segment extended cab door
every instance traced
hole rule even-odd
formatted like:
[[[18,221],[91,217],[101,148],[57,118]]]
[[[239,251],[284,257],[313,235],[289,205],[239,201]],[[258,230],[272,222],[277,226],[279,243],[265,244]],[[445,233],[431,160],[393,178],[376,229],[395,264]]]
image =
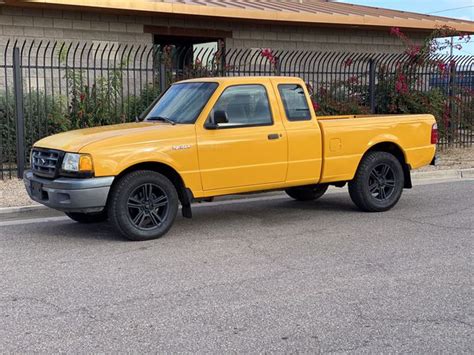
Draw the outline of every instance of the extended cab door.
[[[290,184],[315,184],[320,181],[322,168],[322,135],[306,86],[302,80],[296,80],[293,78],[279,78],[277,79],[272,79],[275,91],[280,98],[278,101],[288,140],[288,171],[286,183]]]
[[[197,136],[199,161],[203,190],[205,191],[225,189],[229,190],[245,186],[265,185],[284,182],[286,178],[287,166],[287,139],[284,128],[278,115],[279,110],[275,107],[275,97],[270,81],[266,81],[262,84],[230,85],[224,88],[211,111],[209,116],[217,114],[221,117],[225,117],[227,122],[221,123],[213,128],[206,128],[206,124],[197,126]]]

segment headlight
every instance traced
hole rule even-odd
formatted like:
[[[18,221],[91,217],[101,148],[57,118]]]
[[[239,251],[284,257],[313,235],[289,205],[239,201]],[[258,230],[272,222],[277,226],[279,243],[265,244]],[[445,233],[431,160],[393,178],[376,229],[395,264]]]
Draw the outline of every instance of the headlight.
[[[93,164],[91,155],[86,154],[66,153],[63,159],[62,168],[63,171],[72,172],[93,172]]]

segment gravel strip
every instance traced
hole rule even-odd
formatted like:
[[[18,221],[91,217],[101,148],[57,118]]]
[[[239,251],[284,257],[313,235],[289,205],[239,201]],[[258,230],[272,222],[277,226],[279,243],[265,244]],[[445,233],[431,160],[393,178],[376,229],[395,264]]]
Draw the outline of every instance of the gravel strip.
[[[30,199],[26,191],[22,180],[16,179],[9,180],[0,181],[0,207],[27,206],[37,204]]]
[[[438,160],[436,166],[426,166],[419,169],[416,171],[430,171],[452,169],[463,169],[474,168],[474,146],[469,148],[453,148],[440,151],[437,152]]]

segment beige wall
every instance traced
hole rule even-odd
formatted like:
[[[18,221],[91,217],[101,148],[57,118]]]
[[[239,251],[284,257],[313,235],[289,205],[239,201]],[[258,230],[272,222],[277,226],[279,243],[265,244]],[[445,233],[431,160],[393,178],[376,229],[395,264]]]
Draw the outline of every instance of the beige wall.
[[[369,52],[386,52],[390,53],[403,51],[403,47],[399,40],[389,35],[387,30],[382,31],[354,29],[344,29],[309,27],[303,27],[267,24],[257,25],[232,22],[188,19],[170,19],[165,17],[151,16],[136,16],[105,14],[90,12],[33,9],[29,8],[23,9],[14,7],[0,6],[0,45],[4,45],[8,39],[17,38],[84,41],[99,41],[129,43],[152,43],[152,35],[143,33],[143,25],[167,26],[229,30],[233,32],[233,38],[227,39],[227,48],[266,48],[296,50],[340,51]],[[418,34],[418,39],[423,38]]]

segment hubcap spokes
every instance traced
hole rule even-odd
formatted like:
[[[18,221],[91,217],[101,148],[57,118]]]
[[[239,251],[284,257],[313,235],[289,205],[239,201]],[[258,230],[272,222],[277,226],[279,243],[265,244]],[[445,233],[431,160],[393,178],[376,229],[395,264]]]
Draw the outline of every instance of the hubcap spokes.
[[[371,172],[369,178],[369,191],[374,198],[380,201],[388,200],[392,195],[395,188],[395,176],[393,171],[391,167],[387,164],[378,164]]]
[[[167,217],[169,204],[167,194],[158,186],[151,183],[139,185],[130,195],[127,202],[128,216],[133,224],[140,229],[148,230],[159,227]]]

